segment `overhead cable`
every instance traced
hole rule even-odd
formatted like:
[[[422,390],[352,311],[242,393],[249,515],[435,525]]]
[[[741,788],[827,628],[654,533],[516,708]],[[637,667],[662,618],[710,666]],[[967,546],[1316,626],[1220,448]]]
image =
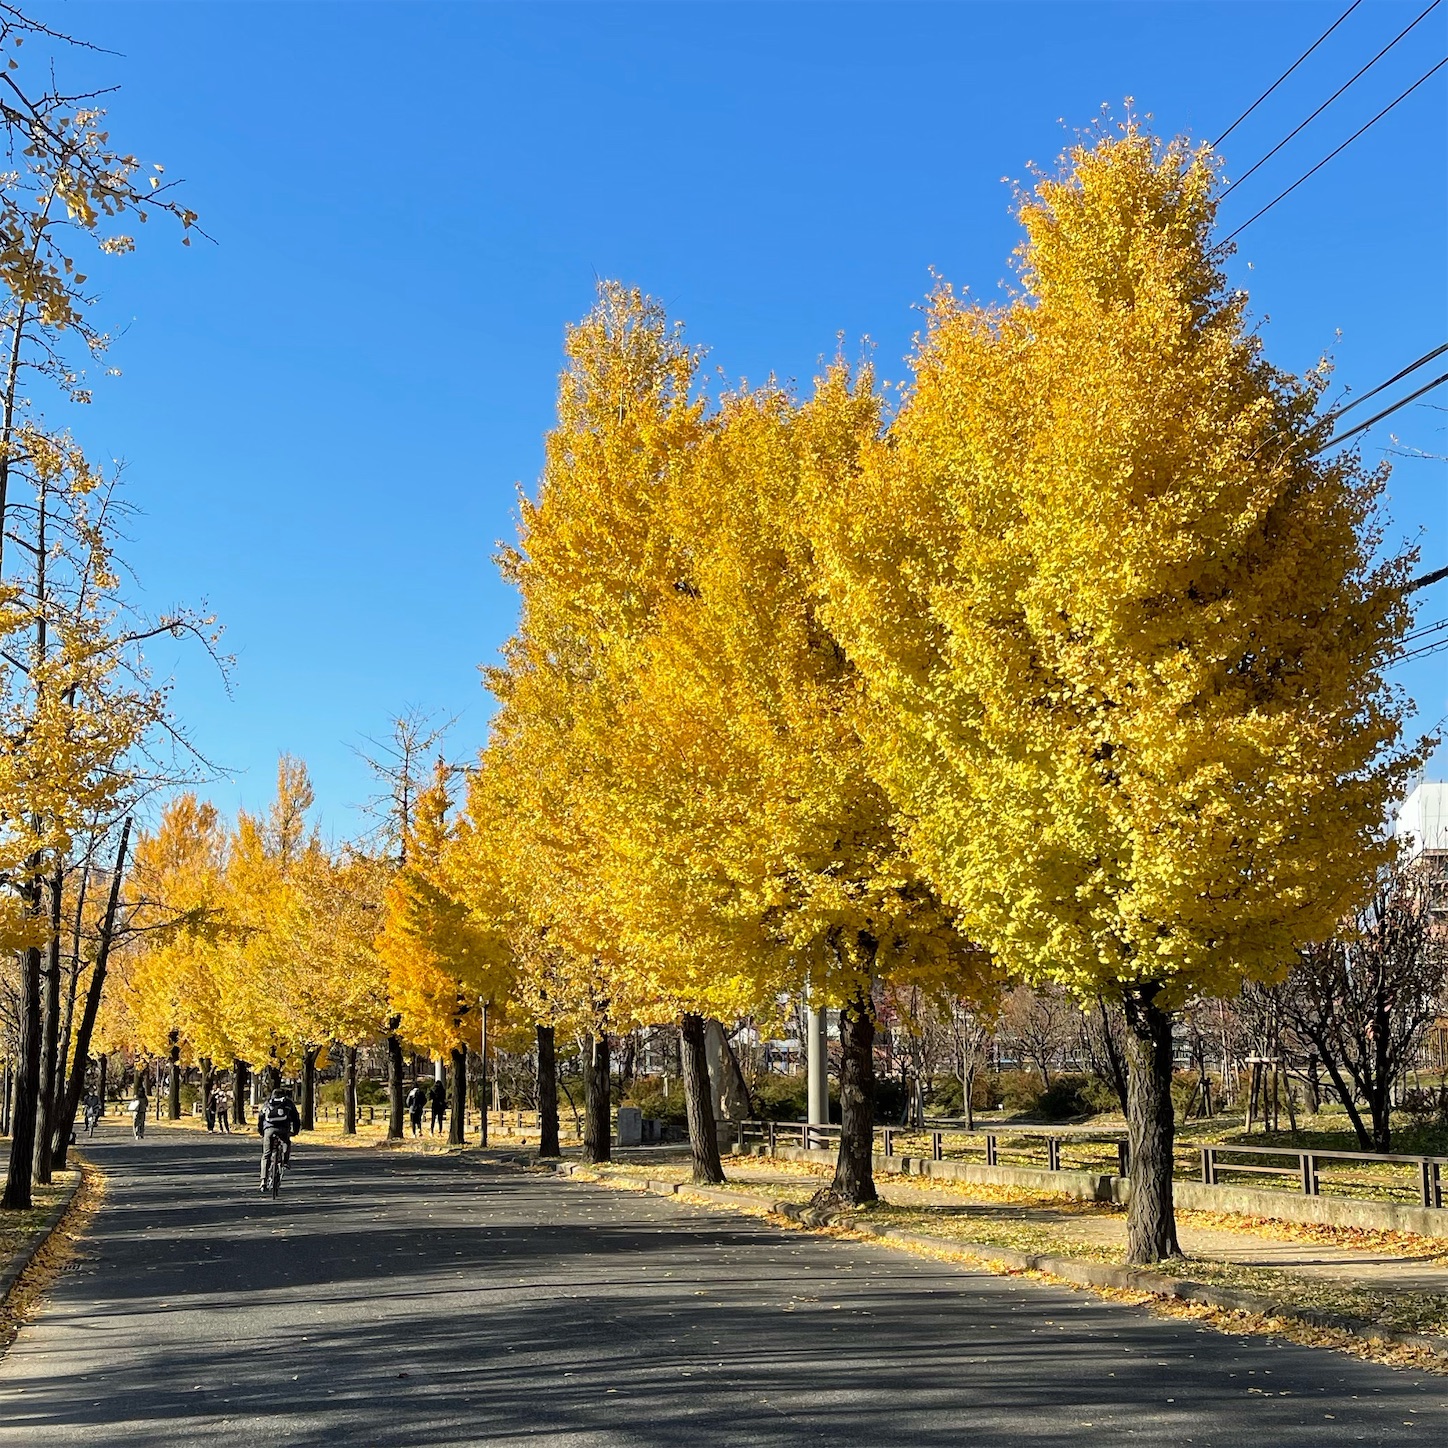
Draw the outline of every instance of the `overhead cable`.
[[[1358,7],[1362,0],[1353,0],[1343,14],[1245,110],[1212,143],[1212,148],[1216,148],[1286,80]]]
[[[1448,63],[1448,57],[1444,57],[1434,66],[1325,157],[1240,225],[1219,243],[1214,250],[1222,250],[1243,231],[1283,200],[1345,149],[1410,95]]]
[[[1391,50],[1434,10],[1441,4],[1442,0],[1433,1],[1405,28],[1364,65],[1303,121],[1245,172],[1220,193],[1223,200],[1281,150]]]
[[[1419,358],[1382,383],[1355,399],[1335,409],[1323,418],[1323,422],[1330,422],[1335,420],[1430,362],[1448,351],[1448,342]]]
[[[1327,450],[1338,446],[1350,438],[1365,431],[1388,416],[1413,402],[1448,381],[1448,373],[1444,373],[1423,387],[1394,403],[1387,408],[1342,434],[1329,439],[1307,453],[1306,457],[1314,457]]]

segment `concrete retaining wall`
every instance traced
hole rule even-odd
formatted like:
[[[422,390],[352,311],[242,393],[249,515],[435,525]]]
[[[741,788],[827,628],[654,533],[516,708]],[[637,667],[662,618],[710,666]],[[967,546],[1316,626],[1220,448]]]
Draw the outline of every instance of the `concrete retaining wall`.
[[[1409,1232],[1426,1236],[1448,1238],[1448,1210],[1329,1196],[1317,1196],[1179,1180],[1174,1183],[1175,1202],[1179,1207],[1333,1226]],[[1078,1199],[1127,1203],[1130,1193],[1130,1181],[1113,1175],[973,1164],[876,1154],[873,1159],[876,1172],[906,1174],[987,1185],[1013,1185]],[[834,1148],[805,1150],[780,1146],[775,1154],[781,1159],[833,1164],[837,1155]],[[767,1156],[767,1147],[749,1147],[748,1154]]]

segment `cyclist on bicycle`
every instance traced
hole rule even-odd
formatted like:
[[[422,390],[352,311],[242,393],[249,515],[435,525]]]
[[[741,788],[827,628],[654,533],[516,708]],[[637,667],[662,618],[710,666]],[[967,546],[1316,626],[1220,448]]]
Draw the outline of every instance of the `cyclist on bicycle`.
[[[301,1129],[300,1117],[292,1096],[279,1084],[258,1114],[257,1129],[263,1141],[263,1163],[266,1158],[270,1135],[281,1137],[283,1154],[283,1165],[288,1167],[290,1159],[290,1142],[293,1134]]]

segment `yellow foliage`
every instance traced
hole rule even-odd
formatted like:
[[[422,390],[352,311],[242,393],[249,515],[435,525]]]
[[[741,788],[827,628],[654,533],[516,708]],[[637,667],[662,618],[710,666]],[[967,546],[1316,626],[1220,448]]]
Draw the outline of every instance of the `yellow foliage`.
[[[1166,985],[1168,1003],[1281,970],[1297,945],[1331,932],[1390,849],[1380,827],[1404,762],[1395,756],[1403,707],[1380,674],[1405,629],[1405,559],[1373,563],[1381,474],[1366,474],[1351,455],[1310,458],[1322,435],[1315,409],[1325,374],[1299,380],[1271,368],[1245,318],[1246,297],[1228,291],[1211,246],[1215,177],[1211,155],[1127,129],[1080,148],[1021,205],[1023,295],[993,308],[938,293],[915,364],[915,388],[887,436],[864,447],[858,469],[821,479],[811,516],[830,593],[827,614],[868,683],[872,763],[909,823],[912,848],[945,897],[1013,973],[1057,979],[1085,997],[1105,987]]]

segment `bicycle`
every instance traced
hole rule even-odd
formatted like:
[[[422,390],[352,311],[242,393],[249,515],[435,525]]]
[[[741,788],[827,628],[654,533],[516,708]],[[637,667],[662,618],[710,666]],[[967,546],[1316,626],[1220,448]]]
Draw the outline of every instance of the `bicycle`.
[[[261,1191],[264,1195],[269,1192],[273,1199],[279,1197],[280,1183],[284,1167],[285,1143],[280,1132],[268,1132],[264,1140],[264,1149],[261,1180]]]

